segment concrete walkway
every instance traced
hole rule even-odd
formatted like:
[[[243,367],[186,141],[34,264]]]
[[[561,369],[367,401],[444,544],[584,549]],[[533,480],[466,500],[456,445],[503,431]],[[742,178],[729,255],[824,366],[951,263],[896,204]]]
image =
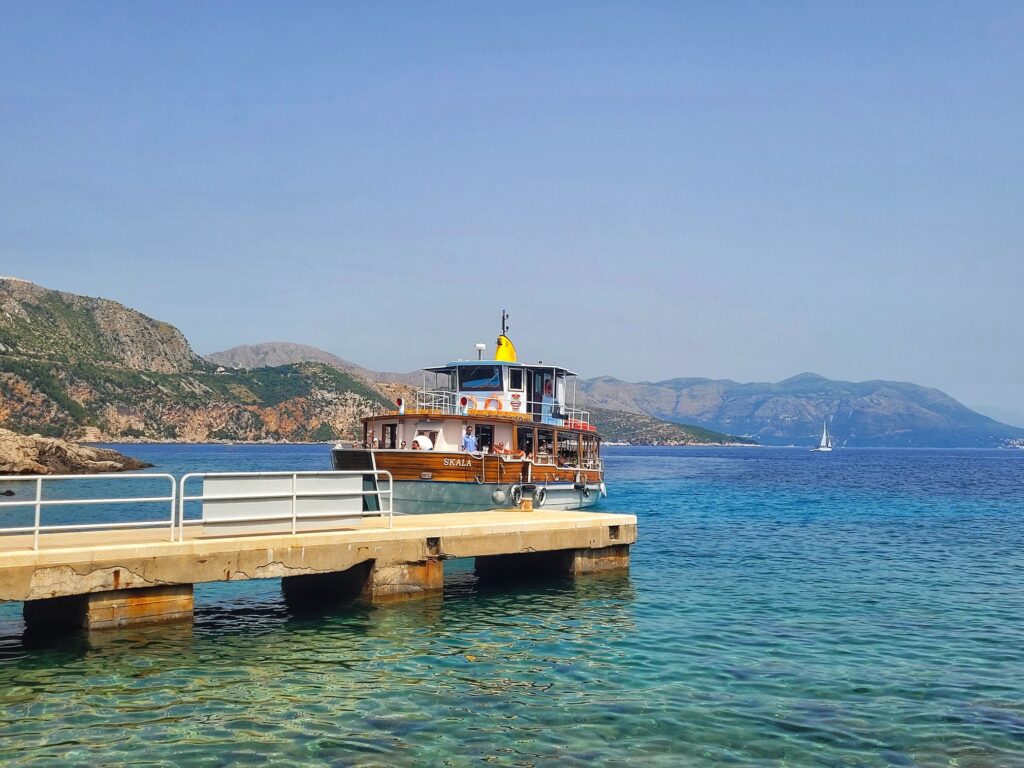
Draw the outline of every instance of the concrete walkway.
[[[343,530],[226,536],[203,530],[201,526],[187,527],[185,541],[171,542],[169,528],[44,534],[39,550],[33,550],[31,535],[0,537],[0,600],[49,602],[62,597],[128,592],[133,599],[148,596],[145,605],[166,603],[143,590],[161,589],[158,595],[174,594],[174,615],[191,612],[191,585],[202,582],[267,578],[294,579],[293,586],[314,582],[300,578],[350,573],[359,594],[370,602],[440,590],[443,559],[477,557],[478,566],[508,565],[508,556],[526,556],[520,566],[564,569],[569,574],[628,567],[628,548],[636,539],[636,516],[589,512],[494,510],[471,513],[395,516],[392,529],[381,518],[366,518]],[[559,553],[555,559],[538,560],[540,553]],[[135,619],[157,619],[145,609]],[[86,618],[86,626],[106,626]],[[103,605],[110,605],[111,595],[106,594]],[[188,608],[182,608],[186,587]]]

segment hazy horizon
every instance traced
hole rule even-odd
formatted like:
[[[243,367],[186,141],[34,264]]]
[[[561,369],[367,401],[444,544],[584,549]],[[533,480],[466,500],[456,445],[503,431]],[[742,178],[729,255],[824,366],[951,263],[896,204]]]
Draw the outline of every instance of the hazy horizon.
[[[1019,292],[1024,281],[1024,99],[1024,7],[1007,2],[974,7],[951,3],[817,5],[524,5],[513,10],[456,2],[432,6],[51,4],[8,3],[0,34],[0,272],[61,290],[110,298],[179,327],[202,354],[270,339],[308,343],[375,370],[403,371],[472,354],[474,342],[493,342],[503,307],[512,313],[512,335],[524,359],[556,360],[586,376],[610,375],[632,381],[692,376],[775,382],[804,371],[844,380],[896,379],[934,387],[985,413],[1024,414]]]

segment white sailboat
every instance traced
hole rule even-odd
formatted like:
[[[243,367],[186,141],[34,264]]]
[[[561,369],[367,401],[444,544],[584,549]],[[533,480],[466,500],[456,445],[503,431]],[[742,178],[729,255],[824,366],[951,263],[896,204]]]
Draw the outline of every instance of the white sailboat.
[[[833,451],[832,439],[827,430],[827,422],[823,422],[823,430],[820,442],[818,447],[811,449],[812,451],[829,452]]]

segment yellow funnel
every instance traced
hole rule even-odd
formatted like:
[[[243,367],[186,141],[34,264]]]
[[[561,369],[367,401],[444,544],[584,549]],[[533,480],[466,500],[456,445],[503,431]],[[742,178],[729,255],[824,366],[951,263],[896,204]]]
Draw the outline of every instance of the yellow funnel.
[[[517,362],[516,350],[514,345],[508,337],[503,334],[497,338],[496,345],[495,360],[506,362]]]

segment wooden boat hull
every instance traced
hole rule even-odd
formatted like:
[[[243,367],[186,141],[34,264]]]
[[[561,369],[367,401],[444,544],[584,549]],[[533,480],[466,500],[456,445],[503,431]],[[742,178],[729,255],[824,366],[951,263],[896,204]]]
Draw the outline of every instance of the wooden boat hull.
[[[588,508],[597,504],[601,496],[602,473],[598,470],[564,468],[488,454],[477,454],[378,449],[335,449],[332,453],[333,467],[338,470],[378,469],[390,472],[394,481],[393,500],[395,514],[409,514],[466,511],[516,507],[515,490],[526,484],[536,486],[535,505],[548,509],[570,510]]]

